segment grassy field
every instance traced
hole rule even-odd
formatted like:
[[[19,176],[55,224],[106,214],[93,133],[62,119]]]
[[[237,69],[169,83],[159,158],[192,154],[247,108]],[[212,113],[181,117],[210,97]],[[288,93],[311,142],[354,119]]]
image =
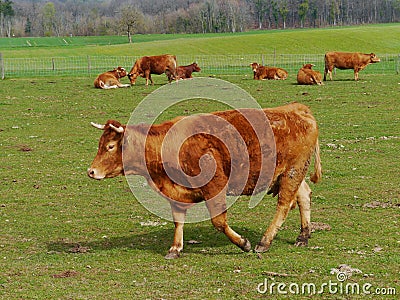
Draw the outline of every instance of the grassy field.
[[[109,91],[94,90],[86,78],[81,78],[81,87],[72,89],[69,78],[12,79],[0,82],[0,108],[3,116],[0,127],[1,145],[0,167],[1,175],[0,221],[2,233],[0,239],[0,295],[5,299],[96,299],[100,298],[121,299],[254,299],[268,296],[257,291],[257,286],[265,281],[290,284],[313,283],[319,287],[330,280],[337,283],[335,275],[330,274],[331,269],[346,264],[361,270],[362,274],[354,274],[347,282],[362,285],[369,283],[375,288],[396,288],[399,294],[400,237],[399,226],[399,135],[398,76],[363,75],[361,82],[348,81],[346,76],[337,75],[338,80],[321,87],[298,86],[289,81],[253,81],[247,77],[229,76],[223,78],[243,88],[255,97],[262,107],[271,107],[294,101],[305,103],[311,107],[319,123],[324,178],[320,184],[313,186],[313,202],[312,221],[329,225],[330,230],[315,231],[308,248],[295,248],[293,244],[299,228],[298,209],[292,211],[269,251],[259,258],[253,253],[243,253],[233,245],[208,222],[185,225],[185,248],[183,258],[169,262],[163,258],[172,240],[174,226],[147,212],[133,197],[123,177],[97,182],[86,177],[86,170],[94,157],[100,132],[89,125],[90,121],[103,122],[112,117],[126,123],[131,112],[142,99],[160,85],[161,77],[157,77],[158,85],[149,88],[139,85],[132,88]],[[270,222],[277,200],[267,196],[255,209],[247,208],[247,197],[235,203],[229,213],[230,223],[235,230],[249,238],[254,247]],[[197,113],[202,105],[189,102],[188,106],[176,105],[174,115]],[[336,299],[347,298],[346,294],[335,294]],[[330,298],[326,289],[323,297]],[[190,239],[201,243],[190,244]],[[279,297],[275,288],[273,297]]]
[[[178,55],[199,54],[245,54],[270,53],[274,52],[288,54],[322,54],[329,50],[386,53],[397,54],[400,47],[400,23],[386,24],[353,27],[343,27],[320,29],[307,29],[256,31],[243,33],[227,34],[135,35],[132,44],[127,44],[127,37],[80,37],[40,38],[0,38],[0,50],[5,58],[32,57],[41,57],[45,56],[58,57],[71,56],[126,55],[130,56],[145,55],[156,55],[162,53],[172,53]]]
[[[399,76],[360,73],[360,82],[353,82],[351,73],[338,71],[334,81],[321,86],[298,86],[292,73],[287,81],[256,81],[245,75],[220,77],[246,90],[264,107],[273,107],[294,101],[309,105],[319,123],[323,177],[322,183],[313,186],[312,221],[321,225],[305,248],[293,247],[300,225],[298,209],[292,211],[269,251],[260,257],[253,253],[243,253],[222,234],[215,231],[209,221],[185,225],[185,249],[181,259],[170,261],[163,259],[173,239],[173,224],[151,214],[136,201],[123,177],[99,181],[89,179],[85,173],[97,151],[97,145],[101,132],[90,126],[91,121],[101,123],[111,118],[126,123],[131,113],[141,100],[167,81],[164,76],[154,76],[156,85],[145,88],[143,78],[132,88],[105,91],[92,88],[93,79],[86,77],[51,77],[7,79],[0,82],[0,231],[0,299],[256,299],[293,297],[288,288],[300,287],[298,298],[310,299],[309,292],[301,293],[301,285],[314,284],[317,292],[324,287],[323,299],[360,299],[366,296],[346,294],[346,283],[363,288],[370,286],[368,292],[394,295],[367,295],[367,298],[397,299],[400,289],[400,200],[399,157],[400,137]],[[248,209],[248,198],[242,197],[229,211],[229,221],[234,230],[248,238],[255,247],[272,218],[277,200],[268,196],[254,209]],[[5,55],[70,55],[70,51],[80,52],[105,50],[115,54],[119,46],[70,46],[18,49],[0,50]],[[370,47],[381,53],[395,51],[385,46],[397,43],[398,25],[349,28],[349,37],[356,30],[370,32],[391,28],[394,35],[384,46],[371,38]],[[142,42],[139,53],[190,51],[176,46],[184,40]],[[172,107],[168,117],[204,111],[204,103],[190,102]],[[352,276],[341,284],[331,270],[343,263],[354,268]],[[243,36],[239,34],[217,39],[208,36],[208,45],[198,48],[218,52],[225,38],[239,39]],[[271,35],[281,45],[292,31],[248,34],[247,39]],[[348,35],[345,29],[328,29],[319,32],[340,31],[342,36]],[[285,285],[286,296],[278,294],[278,284]],[[348,42],[341,50],[353,50],[356,46]],[[219,109],[220,105],[207,103],[207,110]],[[306,30],[293,31],[293,37],[299,38]],[[273,293],[263,293],[266,280]],[[235,41],[229,49],[240,50]],[[242,49],[251,49],[245,42]],[[295,46],[285,52],[295,52]],[[136,44],[121,47],[140,47]],[[325,45],[331,42],[318,41]]]

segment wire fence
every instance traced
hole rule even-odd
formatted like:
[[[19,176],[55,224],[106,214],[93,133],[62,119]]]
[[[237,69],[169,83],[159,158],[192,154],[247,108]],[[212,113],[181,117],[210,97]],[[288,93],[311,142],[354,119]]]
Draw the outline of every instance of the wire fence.
[[[0,52],[0,75],[2,79],[7,78],[49,76],[85,76],[94,77],[117,66],[123,66],[129,71],[139,56],[88,56],[66,57],[19,58],[4,58]],[[251,62],[257,62],[263,65],[274,66],[280,67],[286,69],[289,73],[296,74],[299,68],[306,63],[310,63],[315,64],[314,69],[323,72],[324,66],[324,54],[279,54],[273,53],[271,54],[218,55],[181,55],[177,56],[178,65],[186,65],[195,62],[201,67],[203,75],[237,75],[252,74],[250,67]],[[399,74],[400,70],[400,54],[378,54],[381,60],[380,63],[370,65],[363,72],[367,73],[384,74]]]

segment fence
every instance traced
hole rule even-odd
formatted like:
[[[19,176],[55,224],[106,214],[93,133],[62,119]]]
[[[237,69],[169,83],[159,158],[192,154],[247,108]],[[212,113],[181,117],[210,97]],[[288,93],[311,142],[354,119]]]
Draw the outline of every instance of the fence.
[[[0,75],[2,79],[6,78],[25,77],[48,76],[87,76],[92,77],[118,66],[123,66],[129,70],[138,57],[132,56],[95,56],[61,57],[23,58],[5,58],[0,54]],[[258,62],[264,65],[274,66],[278,66],[286,69],[289,73],[296,74],[299,68],[305,63],[312,63],[316,65],[314,68],[322,72],[324,68],[324,54],[274,54],[217,55],[181,55],[177,56],[178,65],[185,65],[196,61],[202,69],[202,74],[207,75],[237,75],[252,74],[249,63]],[[367,73],[384,74],[399,74],[400,70],[400,54],[377,54],[381,59],[380,63],[368,66],[363,72]]]

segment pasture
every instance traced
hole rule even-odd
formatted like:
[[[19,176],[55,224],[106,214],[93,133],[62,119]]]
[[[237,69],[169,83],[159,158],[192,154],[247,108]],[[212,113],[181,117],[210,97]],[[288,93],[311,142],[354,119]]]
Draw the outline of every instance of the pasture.
[[[180,259],[169,261],[163,259],[173,238],[173,224],[151,214],[136,201],[123,177],[97,181],[87,178],[86,171],[97,152],[97,145],[101,132],[90,126],[91,121],[101,123],[111,118],[126,123],[132,111],[143,98],[166,82],[165,76],[154,76],[155,86],[145,87],[141,78],[134,87],[109,91],[93,89],[93,77],[61,76],[10,78],[0,82],[0,187],[0,299],[257,299],[289,297],[299,286],[298,298],[310,298],[313,285],[321,298],[349,299],[376,298],[372,293],[385,294],[382,299],[397,299],[400,289],[400,200],[399,157],[400,137],[399,76],[394,74],[376,74],[360,72],[360,82],[354,82],[352,72],[338,71],[333,82],[327,81],[324,86],[297,86],[292,72],[286,81],[254,81],[249,67],[249,74],[217,76],[246,90],[265,108],[296,101],[309,105],[319,124],[323,178],[321,183],[310,185],[313,191],[311,220],[318,225],[306,248],[293,247],[300,228],[298,207],[291,212],[268,252],[261,254],[243,253],[222,234],[215,231],[210,221],[185,225],[184,253]],[[257,207],[248,209],[248,197],[241,197],[228,212],[229,222],[233,229],[249,239],[254,249],[275,212],[276,199],[267,195]],[[163,118],[221,109],[218,103],[198,100],[181,103],[171,108]],[[351,276],[341,283],[331,271],[344,264],[352,268]],[[346,291],[347,284],[354,288],[360,287],[360,295]],[[361,295],[364,287],[372,295]],[[194,74],[194,76],[206,76],[212,74]]]

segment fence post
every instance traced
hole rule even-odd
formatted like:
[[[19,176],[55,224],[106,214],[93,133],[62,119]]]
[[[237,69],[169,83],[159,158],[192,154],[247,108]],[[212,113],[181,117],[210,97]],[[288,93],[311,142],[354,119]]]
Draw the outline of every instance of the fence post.
[[[2,53],[0,53],[0,67],[1,79],[4,80],[5,76],[4,63]]]
[[[51,59],[52,63],[52,71],[55,71],[55,63],[54,58]]]
[[[91,66],[91,62],[89,54],[87,57],[88,65],[88,76],[90,77]]]
[[[400,71],[399,69],[400,63],[400,54],[398,54],[398,57],[396,67],[396,74],[398,75]]]

